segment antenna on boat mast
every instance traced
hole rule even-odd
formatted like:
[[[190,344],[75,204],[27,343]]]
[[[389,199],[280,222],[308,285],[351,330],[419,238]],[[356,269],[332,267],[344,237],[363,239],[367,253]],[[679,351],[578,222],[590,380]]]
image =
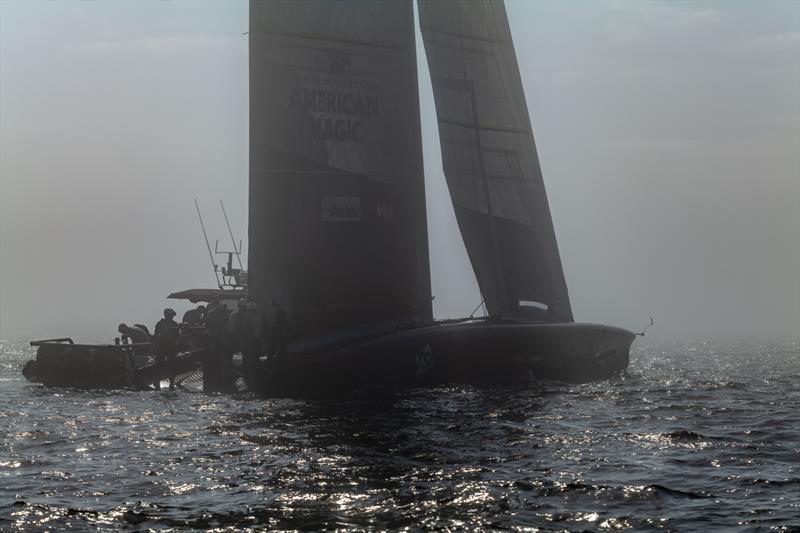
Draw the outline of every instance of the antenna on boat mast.
[[[221,290],[221,286],[218,274],[218,268],[214,261],[207,235],[199,208],[196,198],[195,197],[194,201],[201,226],[208,251],[217,284]]]
[[[223,202],[220,199],[220,203],[226,223],[231,239],[234,251],[236,255],[239,266],[241,270],[245,270],[244,269],[240,256],[242,246],[241,242],[240,240],[238,251],[237,249],[235,239],[232,232]]]
[[[644,328],[642,332],[635,334],[638,336],[645,336],[645,332],[646,332],[648,328],[654,325],[654,321],[653,317],[650,317],[650,321],[648,325]]]

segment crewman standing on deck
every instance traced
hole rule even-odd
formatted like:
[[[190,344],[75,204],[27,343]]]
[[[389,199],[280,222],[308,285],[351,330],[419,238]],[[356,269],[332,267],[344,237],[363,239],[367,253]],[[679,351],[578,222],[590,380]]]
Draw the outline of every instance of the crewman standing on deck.
[[[154,383],[155,389],[160,389],[160,376],[164,372],[166,363],[173,361],[177,353],[177,346],[179,335],[179,327],[174,319],[176,312],[170,308],[166,308],[163,313],[164,317],[156,325],[154,331],[154,337],[156,353],[156,362],[159,375]],[[175,378],[171,374],[170,381],[169,390],[175,390]]]
[[[146,329],[140,326],[129,326],[122,322],[118,327],[118,331],[122,336],[122,341],[123,345],[129,345],[128,340],[133,345],[131,350],[126,350],[126,360],[128,365],[133,369],[139,368],[147,364],[153,354],[153,345],[149,334]],[[143,382],[141,386],[147,386]]]
[[[213,313],[214,309],[220,304],[220,300],[216,298],[211,300],[206,308],[202,318],[202,324],[208,328],[208,322],[209,318]]]
[[[127,337],[131,342],[133,344],[140,345],[134,347],[133,352],[136,357],[146,357],[152,355],[152,348],[150,336],[146,330],[140,326],[129,326],[122,322],[118,327],[118,332],[122,334],[124,345]]]
[[[204,363],[204,392],[218,392],[228,387],[223,384],[226,372],[225,361],[230,361],[230,350],[228,344],[228,309],[224,302],[214,301],[208,308],[204,321],[211,345],[211,349]]]
[[[288,317],[276,298],[272,298],[269,309],[266,315],[266,325],[268,329],[268,357],[271,359],[275,357],[281,358],[286,355],[287,347],[288,325]]]
[[[242,336],[238,331],[247,321],[247,303],[244,299],[240,299],[237,306],[237,310],[230,314],[228,324],[229,337],[231,341],[232,353],[242,352],[241,340]]]
[[[204,305],[198,305],[196,309],[191,309],[185,312],[182,319],[182,323],[187,324],[194,325],[198,325],[202,324],[206,308]]]
[[[254,302],[248,302],[244,312],[240,312],[237,318],[236,331],[240,350],[242,354],[242,365],[246,373],[250,374],[257,370],[259,357],[260,335],[261,323],[258,316],[257,304]]]

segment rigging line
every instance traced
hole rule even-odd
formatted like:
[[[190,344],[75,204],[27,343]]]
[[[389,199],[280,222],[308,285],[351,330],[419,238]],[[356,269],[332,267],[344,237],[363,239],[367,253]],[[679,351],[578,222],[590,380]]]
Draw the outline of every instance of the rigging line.
[[[220,199],[220,203],[226,223],[232,242],[233,248],[236,254],[237,260],[241,270],[244,270],[240,256],[241,248],[241,245],[237,251],[235,240],[232,232],[223,202]]]
[[[204,225],[202,218],[196,198],[195,197],[194,201],[200,222],[204,237],[207,247],[209,255],[211,261],[218,287],[222,289],[219,278],[217,270],[217,266],[214,262],[213,254],[212,254]]]
[[[472,318],[473,318],[476,311],[484,305],[484,297],[482,296],[481,302],[477,305],[475,309],[470,313],[469,317]]]

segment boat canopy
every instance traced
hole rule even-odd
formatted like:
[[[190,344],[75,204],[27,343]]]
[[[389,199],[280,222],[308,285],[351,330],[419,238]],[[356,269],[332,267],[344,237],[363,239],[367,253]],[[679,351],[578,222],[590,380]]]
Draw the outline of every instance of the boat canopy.
[[[217,299],[221,301],[225,301],[247,299],[248,294],[246,290],[234,289],[220,289],[198,288],[180,291],[169,294],[166,298],[173,299],[188,300],[193,303],[208,302]]]

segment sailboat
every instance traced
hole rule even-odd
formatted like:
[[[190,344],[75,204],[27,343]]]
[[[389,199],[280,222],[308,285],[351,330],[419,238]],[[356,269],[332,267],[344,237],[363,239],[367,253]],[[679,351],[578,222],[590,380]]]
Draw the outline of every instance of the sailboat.
[[[501,0],[418,0],[419,21],[432,82],[444,171],[456,218],[487,312],[487,317],[440,321],[433,320],[413,8],[412,1],[299,1],[250,2],[249,53],[250,93],[249,292],[263,310],[276,298],[290,316],[291,336],[287,355],[259,376],[258,387],[277,393],[362,387],[401,387],[490,380],[551,379],[576,382],[605,379],[627,368],[634,333],[618,327],[574,322],[505,7]]]

